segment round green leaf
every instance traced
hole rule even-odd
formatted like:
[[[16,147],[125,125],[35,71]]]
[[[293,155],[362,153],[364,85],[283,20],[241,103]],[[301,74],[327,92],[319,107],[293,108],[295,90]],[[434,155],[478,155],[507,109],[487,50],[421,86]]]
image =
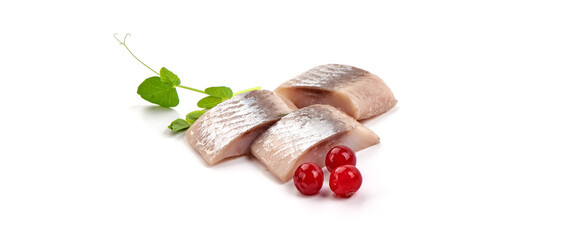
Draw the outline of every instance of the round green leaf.
[[[233,93],[231,89],[227,87],[223,86],[218,86],[220,87],[210,87],[205,89],[205,93],[211,96],[217,97],[219,98],[228,99],[232,97],[233,95]]]
[[[215,106],[223,101],[223,99],[218,97],[210,96],[206,97],[205,97],[198,101],[197,106],[201,108],[204,108],[209,109]]]
[[[189,123],[193,123],[201,116],[207,111],[205,110],[196,110],[191,112],[186,115],[186,119]]]
[[[175,86],[171,83],[167,82],[163,82],[160,77],[151,77],[144,80],[138,87],[137,92],[142,98],[152,103],[157,104],[163,107],[174,107],[179,104],[179,100]]]
[[[171,123],[168,127],[170,129],[175,132],[179,132],[188,129],[191,125],[191,124],[185,120],[181,119],[178,118],[172,122]]]
[[[171,83],[176,86],[179,85],[180,85],[180,80],[177,75],[170,71],[164,67],[162,67],[160,71],[160,76],[162,81],[166,83]]]

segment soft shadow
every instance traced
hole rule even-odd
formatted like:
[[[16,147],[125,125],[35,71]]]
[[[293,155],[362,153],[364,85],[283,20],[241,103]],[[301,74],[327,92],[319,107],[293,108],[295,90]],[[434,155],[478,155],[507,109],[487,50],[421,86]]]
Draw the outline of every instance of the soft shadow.
[[[142,115],[147,118],[165,118],[167,119],[172,116],[179,117],[179,115],[175,109],[170,108],[166,108],[158,106],[141,106],[142,111]]]
[[[249,155],[244,155],[233,157],[228,158],[221,161],[214,165],[214,167],[219,168],[228,167],[234,164],[248,164],[252,165],[256,169],[263,174],[272,181],[277,184],[282,185],[288,183],[282,181],[271,173],[263,164],[252,155],[248,154]],[[205,163],[209,166],[211,165]],[[287,182],[292,182],[291,180]]]
[[[179,133],[175,134],[167,128],[172,121],[180,117],[179,113],[174,109],[157,106],[149,105],[151,106],[139,105],[129,107],[129,111],[137,116],[142,122],[146,123],[149,127],[158,131],[167,136],[180,138],[184,133]]]
[[[284,182],[279,179],[275,176],[258,160],[253,156],[252,155],[248,155],[244,157],[246,160],[262,173],[269,179],[273,181],[274,183],[282,185],[289,183],[287,182],[291,182],[293,181]]]
[[[159,106],[151,105],[149,106],[139,106],[142,107],[145,111],[145,112],[157,114],[161,113],[170,112],[177,112],[174,110],[176,109],[163,107]]]
[[[184,139],[185,137],[186,131],[176,132],[173,131],[168,128],[167,127],[164,131],[163,129],[163,134],[169,137],[177,139]]]
[[[187,148],[191,150],[196,157],[197,158],[199,159],[202,164],[200,165],[206,166],[204,167],[210,168],[213,166],[211,165],[203,159],[203,157],[194,149],[193,148],[188,142],[189,141],[183,141],[186,147]]]
[[[200,154],[195,151],[186,141],[185,143],[186,147],[190,148],[195,155],[199,158],[203,165],[209,168],[213,168],[217,169],[228,168],[238,164],[250,164],[269,179],[275,183],[281,185],[283,185],[293,181],[284,182],[279,179],[272,174],[265,166],[252,155],[244,155],[231,157],[224,159],[217,163],[213,165],[211,165],[202,158]]]
[[[151,123],[156,124],[166,123],[166,127],[172,121],[180,117],[179,113],[174,109],[151,105],[150,106],[140,105],[130,106],[129,109],[132,112],[138,113],[139,116],[147,122],[151,124]]]
[[[368,194],[365,193],[361,191],[361,189],[354,194],[354,195],[348,198],[341,198],[334,195],[334,193],[330,192],[329,196],[326,196],[329,198],[333,200],[333,201],[344,202],[348,202],[350,205],[351,203],[355,206],[359,205],[363,205],[367,200],[369,198]]]

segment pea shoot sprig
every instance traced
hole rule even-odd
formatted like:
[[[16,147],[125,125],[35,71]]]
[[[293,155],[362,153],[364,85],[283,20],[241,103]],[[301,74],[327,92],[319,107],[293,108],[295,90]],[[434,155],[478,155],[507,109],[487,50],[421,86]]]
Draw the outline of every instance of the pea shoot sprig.
[[[147,101],[160,106],[168,108],[177,106],[179,103],[177,88],[181,88],[208,95],[197,102],[197,106],[202,109],[193,111],[187,114],[185,119],[178,118],[171,123],[168,128],[175,132],[183,131],[190,127],[198,118],[208,110],[214,107],[220,103],[231,98],[235,95],[253,90],[260,89],[260,87],[255,87],[234,93],[229,87],[223,86],[219,86],[209,87],[203,90],[198,89],[182,85],[178,76],[163,66],[158,73],[136,57],[126,44],[126,38],[131,35],[127,32],[122,41],[118,39],[116,32],[114,37],[120,44],[124,46],[131,56],[144,66],[157,75],[146,79],[138,86],[137,93],[142,98]]]

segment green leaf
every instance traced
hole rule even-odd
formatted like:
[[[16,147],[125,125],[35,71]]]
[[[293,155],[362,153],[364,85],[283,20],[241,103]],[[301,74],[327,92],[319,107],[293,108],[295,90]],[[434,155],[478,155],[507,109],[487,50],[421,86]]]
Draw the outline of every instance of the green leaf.
[[[144,80],[138,87],[137,92],[142,98],[152,103],[157,104],[163,107],[174,107],[179,104],[179,100],[175,86],[171,83],[167,82],[163,82],[160,77],[151,77]]]
[[[233,93],[231,89],[227,87],[223,86],[218,86],[220,87],[210,87],[205,89],[205,93],[211,96],[226,99],[224,100],[231,98],[233,95]]]
[[[198,101],[197,106],[201,108],[205,108],[208,109],[213,107],[222,102],[223,100],[222,98],[211,96],[207,96]]]
[[[171,83],[175,86],[181,85],[180,84],[180,80],[177,75],[170,71],[164,67],[162,67],[160,71],[161,80],[166,83]]]
[[[189,123],[193,123],[201,116],[207,111],[205,110],[197,110],[192,112],[191,112],[186,115],[186,119]]]
[[[178,132],[183,131],[189,128],[191,125],[190,123],[183,119],[179,119],[179,118],[170,123],[172,124],[170,124],[168,127],[170,129],[175,132]]]

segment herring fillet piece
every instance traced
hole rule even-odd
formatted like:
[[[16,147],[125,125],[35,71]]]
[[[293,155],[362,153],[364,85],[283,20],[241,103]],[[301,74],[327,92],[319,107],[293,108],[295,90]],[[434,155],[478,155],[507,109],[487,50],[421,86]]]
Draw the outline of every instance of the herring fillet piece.
[[[275,91],[277,94],[281,95],[290,100],[299,108],[305,107],[314,104],[324,104],[331,105],[345,112],[349,115],[358,120],[366,119],[388,111],[396,105],[397,101],[389,87],[377,76],[365,70],[351,66],[338,64],[327,64],[318,66],[309,70],[294,78],[281,84]]]
[[[316,104],[295,111],[285,116],[257,138],[251,145],[251,153],[265,165],[270,172],[282,181],[286,181],[292,178],[296,168],[304,162],[314,162],[323,168],[325,156],[329,149],[337,145],[345,145],[356,151],[360,150],[379,143],[379,137],[372,131],[351,117],[332,106]]]
[[[296,108],[292,103],[268,90],[255,90],[237,95],[219,104],[205,113],[187,130],[186,135],[187,140],[190,146],[202,156],[205,161],[212,165],[228,157],[243,155],[248,153],[251,142],[271,125],[280,119],[283,115],[294,111]]]

